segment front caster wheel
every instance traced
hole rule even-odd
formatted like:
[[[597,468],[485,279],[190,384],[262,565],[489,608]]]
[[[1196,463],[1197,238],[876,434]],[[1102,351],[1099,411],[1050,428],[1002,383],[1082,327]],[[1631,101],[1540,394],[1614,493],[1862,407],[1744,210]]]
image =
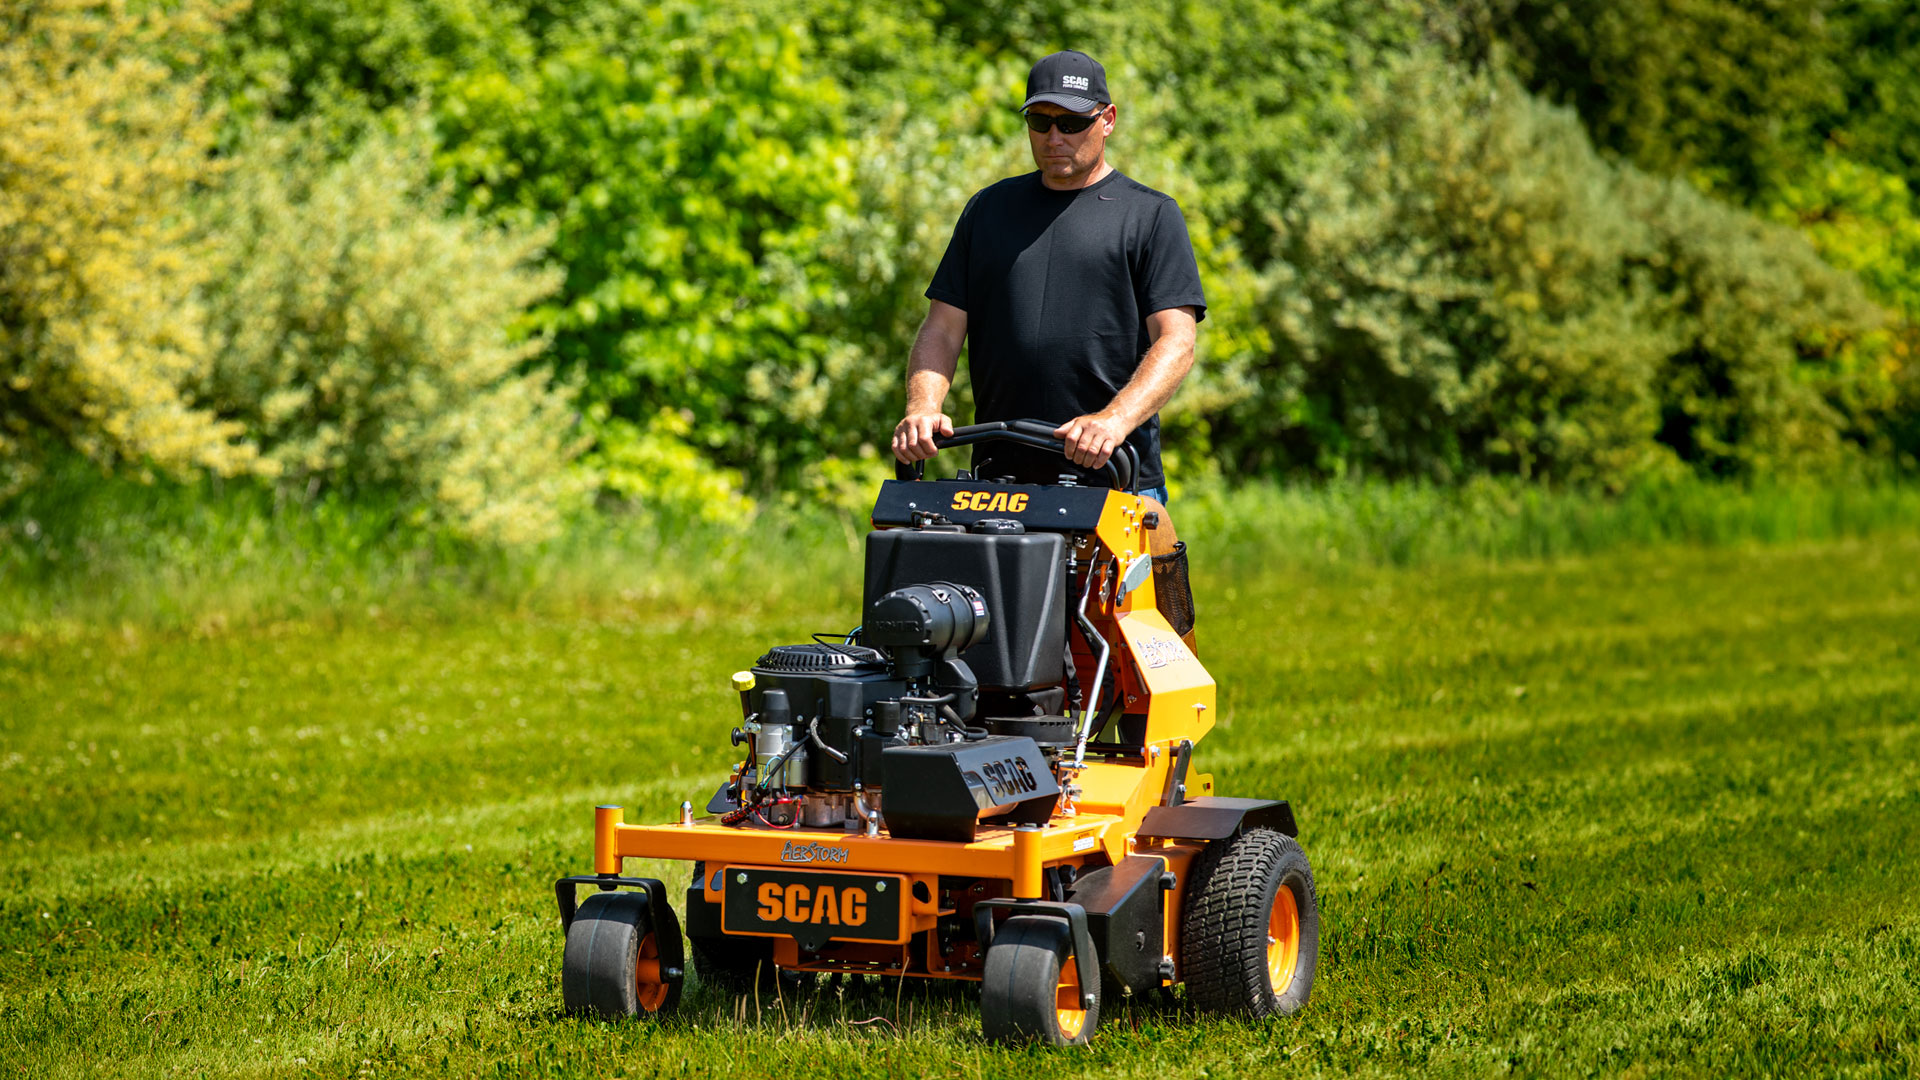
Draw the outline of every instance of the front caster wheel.
[[[681,992],[681,941],[679,924],[671,909],[662,903],[660,925],[654,926],[653,910],[645,893],[603,891],[581,903],[567,934],[562,964],[562,994],[566,1011],[609,1019],[663,1014],[677,1006]]]
[[[1010,918],[995,933],[985,959],[981,1003],[983,1034],[990,1040],[1006,1043],[1038,1042],[1056,1046],[1086,1046],[1100,1018],[1097,993],[1090,1007],[1083,999],[1077,964],[1072,955],[1072,936],[1066,924],[1056,919],[1026,916]]]
[[[1198,860],[1187,894],[1182,937],[1182,975],[1190,999],[1203,1011],[1263,1018],[1294,1013],[1307,1003],[1317,963],[1319,915],[1311,870],[1304,852],[1292,837],[1258,828],[1226,843],[1210,845]]]

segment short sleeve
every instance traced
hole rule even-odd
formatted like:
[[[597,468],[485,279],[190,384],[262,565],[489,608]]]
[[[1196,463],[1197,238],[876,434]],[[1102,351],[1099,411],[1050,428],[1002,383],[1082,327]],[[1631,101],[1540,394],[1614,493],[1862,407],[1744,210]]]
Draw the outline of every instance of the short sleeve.
[[[1194,306],[1197,310],[1196,321],[1204,319],[1206,305],[1196,260],[1184,218],[1176,202],[1169,198],[1161,202],[1143,254],[1141,271],[1137,279],[1138,301],[1143,315],[1182,306]]]
[[[967,290],[972,226],[980,196],[977,192],[969,201],[958,219],[948,246],[924,295],[929,299],[949,304],[964,311],[969,309]]]

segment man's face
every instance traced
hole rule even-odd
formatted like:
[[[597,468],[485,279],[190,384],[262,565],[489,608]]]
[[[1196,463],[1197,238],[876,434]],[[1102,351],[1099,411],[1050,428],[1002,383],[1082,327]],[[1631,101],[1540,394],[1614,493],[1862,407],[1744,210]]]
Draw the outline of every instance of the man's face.
[[[1053,124],[1046,132],[1027,131],[1033,155],[1045,183],[1053,187],[1073,187],[1084,183],[1102,161],[1105,141],[1112,133],[1117,116],[1117,108],[1109,103],[1096,114],[1076,114],[1053,103],[1039,102],[1028,108],[1027,113],[1049,116],[1097,115],[1097,119],[1083,131],[1069,135]]]

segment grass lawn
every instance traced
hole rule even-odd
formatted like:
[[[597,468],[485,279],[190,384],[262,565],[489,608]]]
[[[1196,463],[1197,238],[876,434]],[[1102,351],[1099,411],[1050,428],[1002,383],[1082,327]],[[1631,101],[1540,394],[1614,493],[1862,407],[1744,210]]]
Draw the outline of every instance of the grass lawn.
[[[625,803],[629,820],[666,819],[682,798],[703,799],[724,772],[735,703],[725,678],[769,646],[852,625],[856,611],[853,557],[810,597],[802,590],[599,604],[569,616],[504,608],[494,618],[354,613],[177,633],[100,629],[0,641],[0,1075],[1046,1076],[1101,1072],[1140,1077],[1404,1072],[1649,1075],[1917,1075],[1920,1059],[1920,533],[1897,530],[1866,539],[1706,550],[1670,546],[1542,562],[1280,569],[1231,575],[1196,550],[1202,656],[1221,683],[1220,722],[1196,760],[1227,793],[1292,799],[1327,920],[1318,981],[1307,1011],[1267,1025],[1198,1020],[1167,1007],[1112,1006],[1090,1052],[1003,1051],[979,1040],[976,1005],[954,988],[854,985],[749,1003],[694,988],[674,1020],[610,1025],[561,1017],[552,878],[589,869],[591,805]],[[682,865],[629,866],[685,883]]]

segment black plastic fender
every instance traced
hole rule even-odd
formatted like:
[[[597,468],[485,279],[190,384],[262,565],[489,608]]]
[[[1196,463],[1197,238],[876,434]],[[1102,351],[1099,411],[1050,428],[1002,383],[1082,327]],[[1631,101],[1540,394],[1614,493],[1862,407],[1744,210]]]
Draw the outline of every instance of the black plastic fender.
[[[1213,841],[1228,839],[1250,828],[1267,828],[1295,838],[1299,833],[1289,803],[1284,801],[1204,796],[1187,800],[1176,806],[1158,806],[1148,810],[1136,835],[1147,839],[1187,839]]]

